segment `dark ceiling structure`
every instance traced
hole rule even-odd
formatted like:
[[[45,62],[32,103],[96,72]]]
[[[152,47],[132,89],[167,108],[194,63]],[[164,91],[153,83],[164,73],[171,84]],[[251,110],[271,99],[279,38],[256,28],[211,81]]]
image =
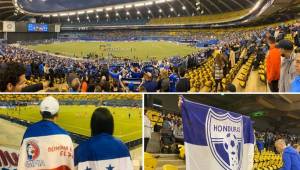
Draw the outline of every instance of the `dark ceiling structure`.
[[[68,13],[72,10],[88,10],[92,8],[104,7],[103,11],[98,11],[95,9],[91,12],[78,15],[77,11],[73,16],[54,16],[50,15],[50,18],[44,20],[40,17],[34,16],[39,20],[47,22],[58,22],[67,20],[67,18],[85,18],[88,16],[89,19],[107,19],[107,13],[112,20],[117,18],[121,19],[130,18],[134,19],[138,18],[145,19],[163,17],[191,16],[215,14],[248,9],[254,6],[258,0],[155,0],[150,1],[132,0],[88,0],[90,1],[82,0],[17,0],[18,7],[14,4],[14,0],[0,0],[0,20],[14,20],[18,21],[25,20],[32,17],[32,13],[37,13],[41,15],[47,13],[64,12]],[[125,7],[117,9],[113,8],[107,12],[105,8],[114,5],[125,5],[129,3],[138,4],[142,2],[146,4],[149,3],[148,5],[143,5],[137,6],[133,5],[129,8]],[[23,9],[26,13],[21,13],[17,8]]]
[[[187,99],[196,102],[219,108],[229,111],[239,113],[250,116],[258,112],[263,113],[263,116],[259,117],[251,117],[255,121],[259,119],[263,120],[269,123],[274,127],[282,129],[296,128],[300,129],[300,95],[284,94],[222,94],[224,95],[218,94],[192,94],[190,95],[182,95]],[[147,95],[146,100],[146,106],[152,105],[153,101],[161,101],[161,105],[167,110],[178,112],[177,102],[178,98],[178,95],[166,94],[163,95],[159,94],[153,95]]]

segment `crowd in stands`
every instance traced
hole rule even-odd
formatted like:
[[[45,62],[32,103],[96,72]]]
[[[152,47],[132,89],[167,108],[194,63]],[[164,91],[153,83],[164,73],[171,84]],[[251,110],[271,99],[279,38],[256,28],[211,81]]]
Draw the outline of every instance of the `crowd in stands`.
[[[300,136],[286,132],[273,131],[268,129],[265,131],[260,132],[256,131],[255,133],[256,139],[256,146],[257,148],[260,152],[264,150],[276,152],[275,143],[277,140],[281,139],[285,139],[286,145],[294,147],[300,154]]]
[[[142,100],[142,96],[137,94],[125,94],[127,95],[121,94],[114,94],[96,95],[90,94],[92,95],[82,94],[75,95],[69,94],[57,94],[56,93],[55,98],[60,101],[63,100],[75,100],[73,101],[80,100],[96,100],[100,101],[107,100]],[[0,101],[40,101],[44,98],[48,96],[48,94],[34,94],[36,95],[29,94],[25,95],[19,94],[10,94],[8,95],[1,95],[0,97]]]
[[[145,119],[144,117],[145,123],[144,122],[145,130],[145,137],[144,135],[145,141],[145,152],[147,148],[147,145],[151,137],[151,133],[154,132],[160,133],[161,137],[160,139],[161,143],[161,151],[170,153],[171,152],[178,152],[178,145],[183,144],[183,128],[182,119],[179,114],[171,113],[164,114],[161,112],[156,110],[150,109],[146,110],[145,111]]]
[[[51,54],[41,53],[19,47],[11,46],[2,46],[1,49],[5,55],[0,56],[0,91],[13,92],[11,91],[33,92],[43,90],[49,92],[152,92],[198,92],[207,87],[206,91],[225,91],[236,92],[236,86],[231,83],[236,77],[241,80],[240,85],[245,88],[249,76],[252,70],[260,69],[261,80],[266,81],[271,92],[300,92],[300,65],[299,53],[300,39],[300,30],[299,23],[294,24],[283,24],[275,27],[271,26],[265,28],[238,30],[240,31],[232,31],[197,33],[193,31],[187,32],[182,31],[187,38],[198,40],[218,39],[218,43],[196,53],[180,58],[172,57],[161,61],[154,59],[148,62],[144,62],[121,58],[115,58],[109,61],[104,59],[88,60],[78,60],[70,58],[60,57]],[[129,38],[130,36],[135,37],[134,33],[141,34],[148,34],[148,31],[132,31],[119,34],[115,37],[123,36]],[[113,31],[107,34],[91,32],[91,37],[113,37],[117,34]],[[154,31],[154,34],[164,34],[164,32]],[[171,35],[171,31],[164,31],[168,34]]]

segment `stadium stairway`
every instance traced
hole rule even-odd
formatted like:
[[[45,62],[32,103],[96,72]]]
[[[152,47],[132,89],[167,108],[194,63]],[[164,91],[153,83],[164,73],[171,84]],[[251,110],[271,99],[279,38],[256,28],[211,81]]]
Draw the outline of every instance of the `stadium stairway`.
[[[252,69],[249,76],[248,81],[247,79],[247,84],[245,88],[242,88],[239,83],[240,81],[239,79],[238,81],[238,76],[235,77],[232,83],[233,84],[235,85],[237,93],[238,92],[267,92],[267,88],[266,84],[261,81],[260,79],[258,70],[253,70],[253,67]],[[240,75],[243,69],[240,69],[237,75]]]

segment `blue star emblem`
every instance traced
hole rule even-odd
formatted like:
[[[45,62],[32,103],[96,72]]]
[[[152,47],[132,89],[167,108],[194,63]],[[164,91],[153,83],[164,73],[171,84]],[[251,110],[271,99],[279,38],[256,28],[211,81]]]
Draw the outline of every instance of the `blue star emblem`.
[[[113,170],[115,168],[111,166],[111,164],[107,167],[105,168],[108,170]]]

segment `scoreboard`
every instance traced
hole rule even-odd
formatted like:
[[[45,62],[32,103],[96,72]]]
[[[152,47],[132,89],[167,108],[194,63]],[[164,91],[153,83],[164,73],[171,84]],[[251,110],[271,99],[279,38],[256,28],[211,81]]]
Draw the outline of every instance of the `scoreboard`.
[[[30,32],[49,32],[49,29],[48,24],[41,24],[29,23],[27,26],[27,31]]]

